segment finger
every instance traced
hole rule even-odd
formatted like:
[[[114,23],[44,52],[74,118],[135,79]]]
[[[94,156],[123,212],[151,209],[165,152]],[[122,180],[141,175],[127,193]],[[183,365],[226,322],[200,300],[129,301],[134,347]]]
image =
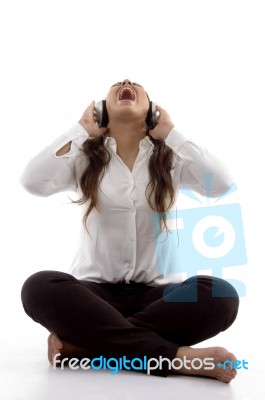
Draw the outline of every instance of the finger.
[[[103,133],[107,132],[107,128],[105,127],[101,127],[103,128],[99,128],[102,133]]]
[[[156,110],[159,111],[163,110],[163,109],[160,105],[156,104]]]
[[[94,121],[94,115],[95,101],[93,100],[89,106],[88,108],[89,112],[90,118],[92,118],[93,123]]]
[[[88,109],[92,109],[93,110],[95,105],[95,101],[93,100],[88,107]]]

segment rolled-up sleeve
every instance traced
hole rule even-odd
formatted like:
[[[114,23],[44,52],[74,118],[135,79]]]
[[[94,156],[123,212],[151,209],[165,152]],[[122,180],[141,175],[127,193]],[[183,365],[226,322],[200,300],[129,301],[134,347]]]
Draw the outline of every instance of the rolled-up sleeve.
[[[72,128],[59,137],[31,159],[26,165],[19,179],[20,184],[30,193],[37,196],[46,197],[59,192],[66,191],[76,191],[78,184],[75,174],[75,160],[81,150],[79,150],[84,142],[88,139],[89,135],[85,129],[77,122]],[[59,149],[71,141],[71,148],[69,152],[59,156],[56,155]]]

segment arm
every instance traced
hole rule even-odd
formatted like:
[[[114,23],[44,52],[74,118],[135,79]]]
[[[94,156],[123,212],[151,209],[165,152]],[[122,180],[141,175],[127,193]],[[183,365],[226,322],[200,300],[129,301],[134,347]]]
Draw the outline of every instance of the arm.
[[[46,197],[59,192],[70,190],[76,191],[78,186],[75,174],[75,162],[78,155],[79,149],[84,142],[90,137],[96,137],[106,133],[106,128],[99,128],[94,118],[94,110],[95,102],[93,101],[85,110],[79,122],[74,125],[68,132],[58,138],[52,143],[30,160],[19,179],[22,186],[32,194],[39,196]]]
[[[86,141],[89,135],[80,123],[76,123],[69,131],[62,135],[36,155],[29,161],[24,169],[22,174],[19,179],[22,186],[31,194],[39,196],[46,197],[59,192],[70,190],[76,191],[77,183],[75,177],[74,164],[74,160],[78,154],[79,147]]]
[[[65,154],[69,152],[70,152],[71,148],[71,145],[72,141],[69,142],[59,150],[56,152],[56,156],[60,156]]]
[[[164,140],[166,145],[172,149],[176,155],[175,167],[172,178],[175,180],[175,186],[184,186],[189,189],[195,191],[204,196],[211,197],[216,197],[220,196],[230,189],[233,184],[233,181],[226,168],[220,161],[206,150],[186,138],[175,129],[168,113],[160,107],[156,107],[160,113],[160,117],[159,124],[149,133],[156,139],[160,139]]]
[[[233,185],[233,181],[224,164],[218,159],[207,151],[207,149],[201,147],[187,139],[174,128],[173,128],[165,140],[166,145],[172,148],[177,156],[177,160],[175,169],[180,169],[180,173],[176,170],[180,186],[188,188],[204,196],[211,197],[218,197],[224,194]]]

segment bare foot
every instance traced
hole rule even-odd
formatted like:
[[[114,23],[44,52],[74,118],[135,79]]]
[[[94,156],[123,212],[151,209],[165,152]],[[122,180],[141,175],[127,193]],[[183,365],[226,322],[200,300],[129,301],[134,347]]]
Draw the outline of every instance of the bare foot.
[[[191,366],[190,362],[186,364],[191,368],[189,369],[185,368],[184,365],[178,370],[174,369],[170,370],[175,374],[178,374],[203,376],[216,379],[221,381],[225,383],[230,383],[231,380],[235,378],[237,372],[235,368],[231,368],[229,363],[226,363],[225,368],[223,364],[225,360],[231,360],[233,364],[236,358],[232,353],[228,352],[225,348],[221,347],[197,348],[192,348],[187,346],[183,346],[178,349],[176,357],[185,362],[185,355],[187,360],[194,360],[194,361]],[[199,370],[200,361],[206,358],[211,358],[210,362],[214,363],[215,367],[212,369],[205,369],[205,364]],[[195,360],[198,357],[200,360]],[[193,369],[192,365],[196,366]],[[178,366],[181,364],[175,364]]]
[[[75,358],[80,358],[84,357],[88,355],[88,351],[86,349],[78,347],[70,343],[60,339],[56,333],[53,332],[49,334],[48,341],[48,359],[52,366],[53,364],[53,359],[56,354],[60,353],[61,355],[62,356],[56,358],[61,361],[64,358]]]

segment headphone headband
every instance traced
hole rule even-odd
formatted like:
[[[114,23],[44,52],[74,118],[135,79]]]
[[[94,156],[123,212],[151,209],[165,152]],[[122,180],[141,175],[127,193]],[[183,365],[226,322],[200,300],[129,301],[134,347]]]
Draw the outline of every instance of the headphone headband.
[[[95,120],[98,120],[99,126],[102,127],[107,127],[109,122],[108,112],[107,111],[106,100],[102,100],[102,101],[96,104],[95,109],[94,116],[95,114]],[[145,121],[149,129],[153,129],[156,126],[157,122],[157,118],[155,114],[156,112],[156,104],[149,100],[149,108],[146,116]]]

